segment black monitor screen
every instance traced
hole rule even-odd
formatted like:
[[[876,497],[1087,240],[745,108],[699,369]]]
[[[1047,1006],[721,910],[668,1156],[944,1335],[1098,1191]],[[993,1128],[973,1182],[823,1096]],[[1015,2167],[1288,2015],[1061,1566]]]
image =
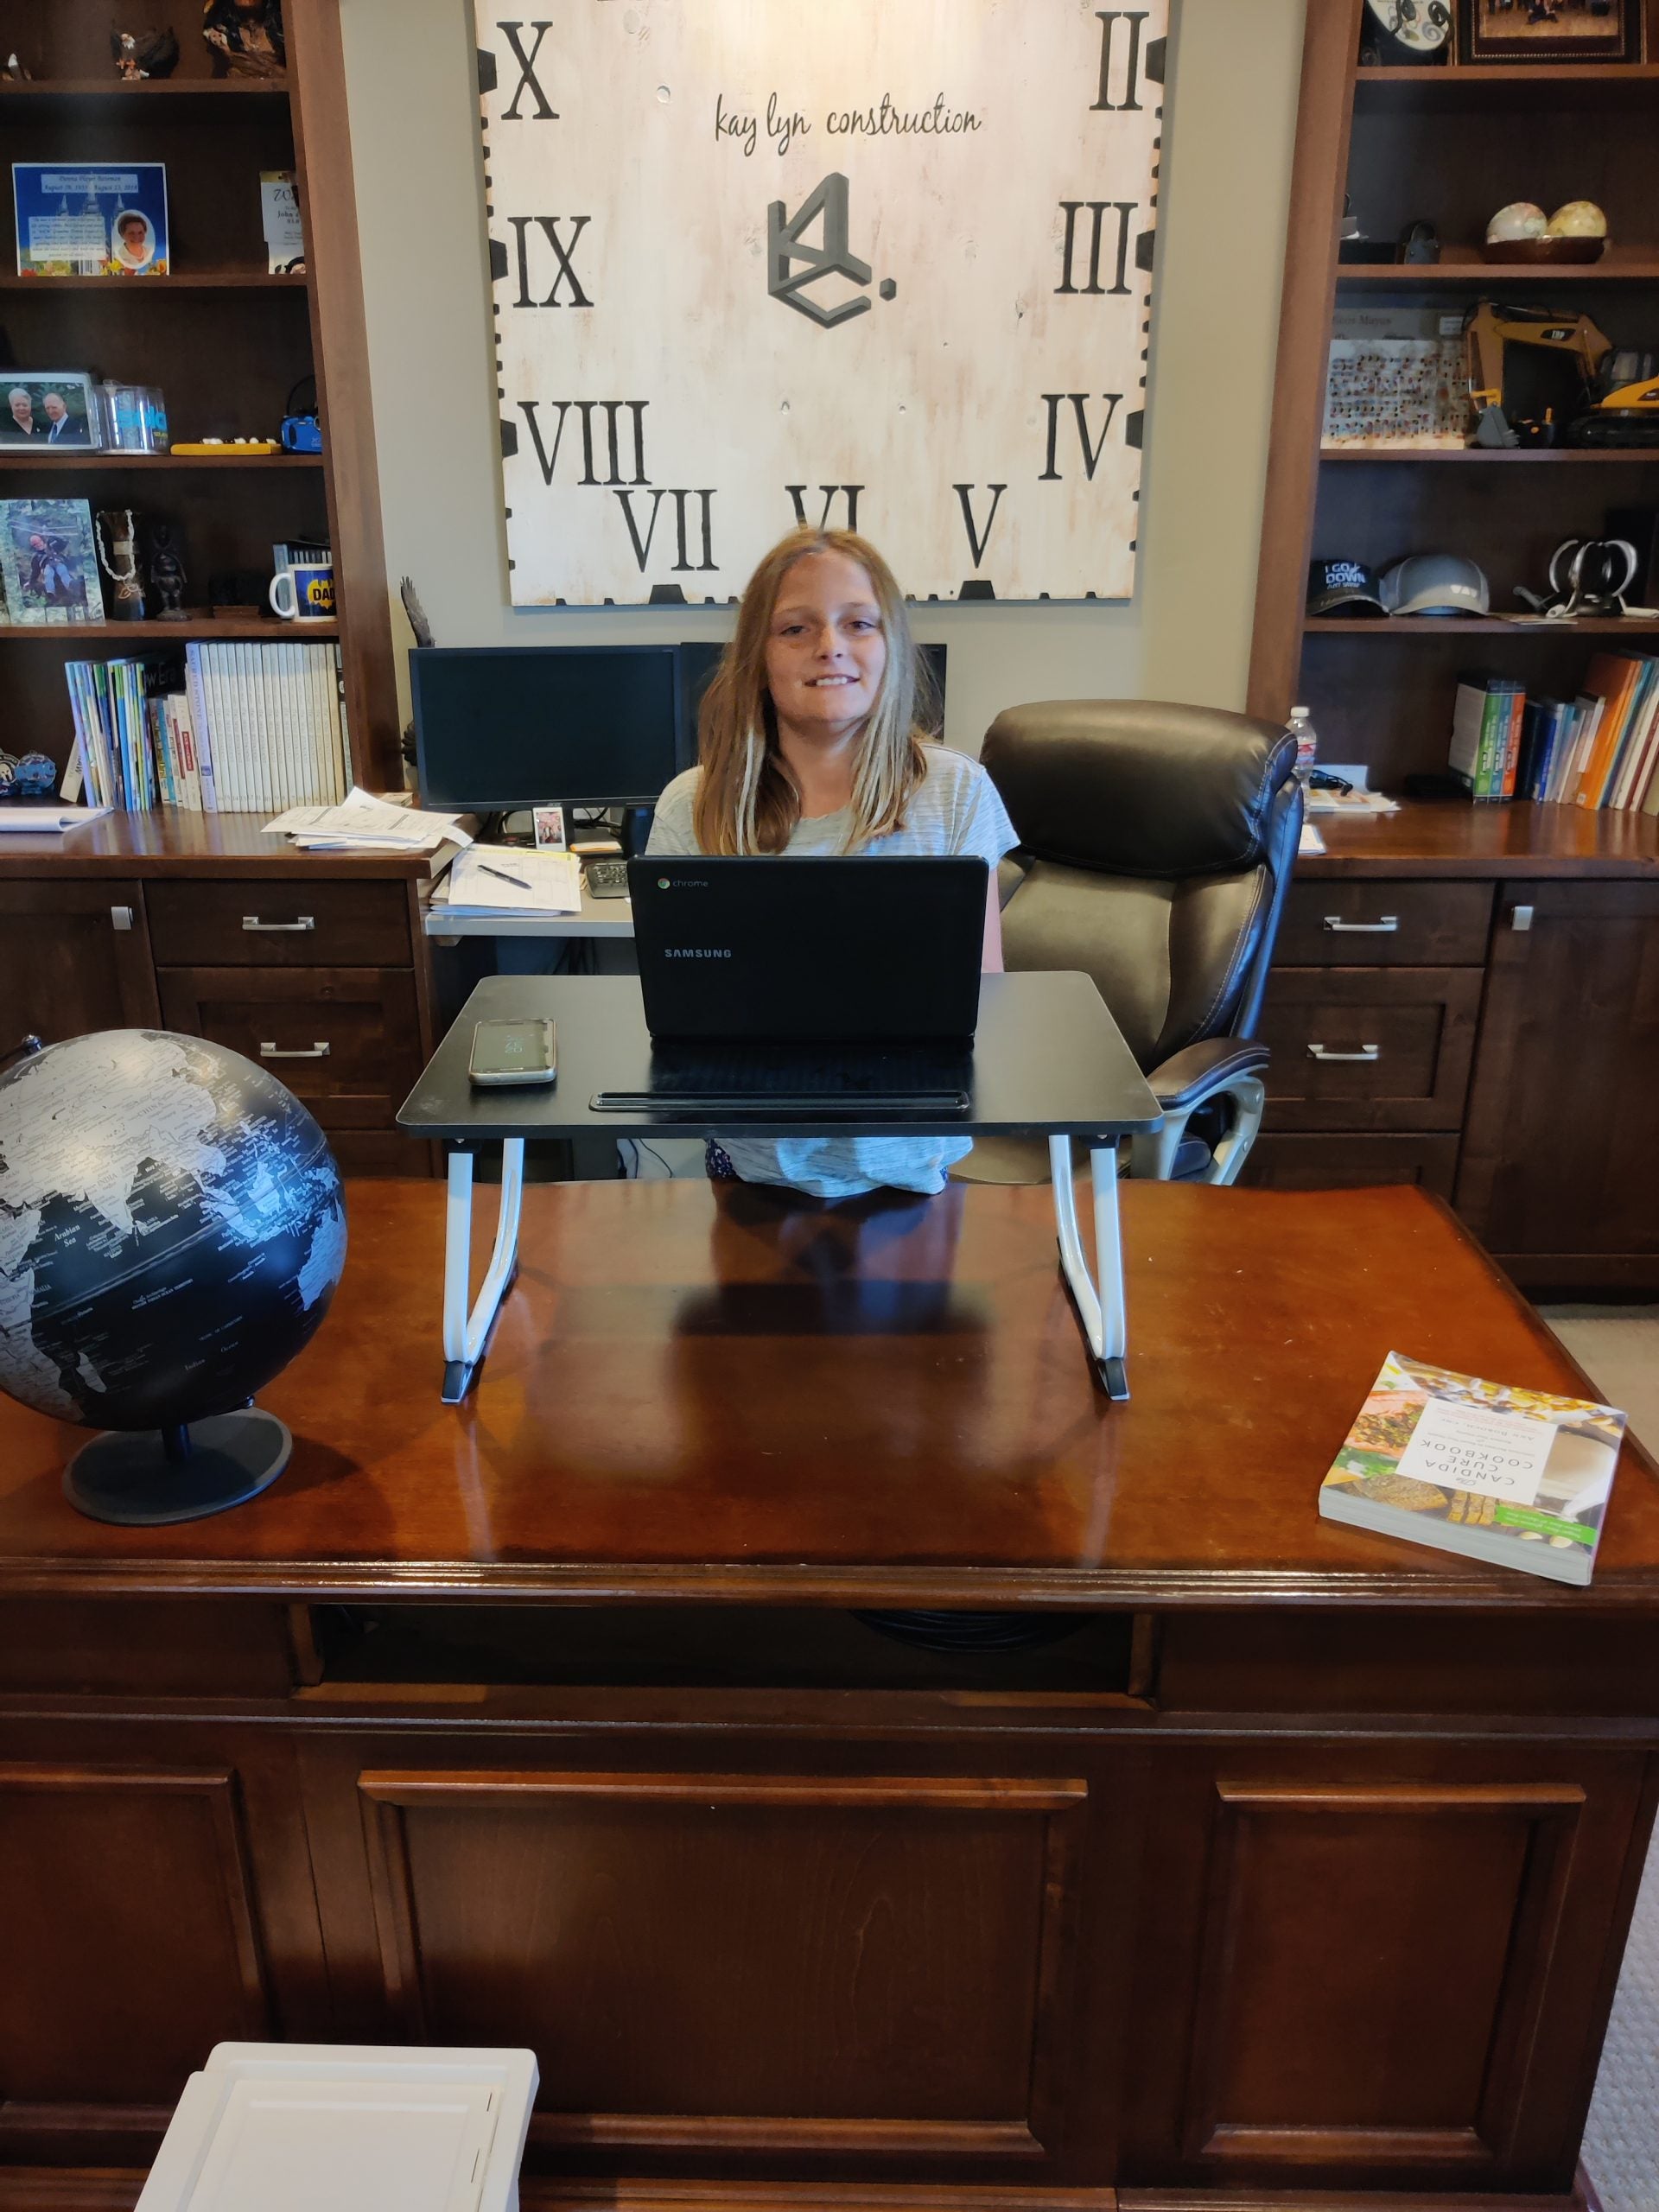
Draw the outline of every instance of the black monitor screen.
[[[427,648],[411,652],[410,660],[420,790],[425,805],[484,812],[556,802],[600,804],[653,801],[694,753],[695,734],[682,734],[677,650],[674,645],[609,647]]]

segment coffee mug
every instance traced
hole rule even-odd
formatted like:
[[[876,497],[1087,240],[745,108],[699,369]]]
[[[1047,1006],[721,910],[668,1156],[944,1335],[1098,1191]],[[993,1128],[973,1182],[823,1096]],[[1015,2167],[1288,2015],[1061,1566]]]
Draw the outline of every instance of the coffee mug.
[[[332,563],[311,563],[278,571],[273,578],[269,591],[270,604],[277,615],[286,620],[317,620],[332,619],[334,613],[334,589]]]

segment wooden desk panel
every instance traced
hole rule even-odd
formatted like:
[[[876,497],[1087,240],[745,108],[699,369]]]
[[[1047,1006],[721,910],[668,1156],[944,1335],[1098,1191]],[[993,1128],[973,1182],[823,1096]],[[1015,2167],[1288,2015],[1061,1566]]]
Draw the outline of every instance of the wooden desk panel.
[[[1583,1593],[1319,1522],[1317,1484],[1388,1348],[1549,1389],[1584,1388],[1579,1371],[1439,1205],[1401,1190],[1304,1195],[1135,1185],[1123,1194],[1137,1396],[1112,1407],[1091,1386],[1060,1287],[1046,1192],[986,1186],[832,1208],[705,1184],[557,1185],[528,1193],[524,1266],[474,1402],[445,1408],[435,1390],[440,1191],[354,1185],[347,1274],[319,1338],[264,1397],[296,1431],[295,1463],[260,1500],[194,1527],[121,1531],[79,1520],[57,1488],[72,1431],[0,1403],[0,1985],[24,1996],[0,2022],[0,2203],[27,2202],[29,2164],[142,2164],[188,2070],[218,2037],[528,2041],[543,2069],[528,2164],[543,2191],[634,2212],[696,2202],[766,2212],[879,2202],[888,2212],[1107,2212],[1121,2189],[1147,2212],[1299,2198],[1308,2212],[1338,2212],[1367,2190],[1429,2212],[1461,2190],[1491,2212],[1563,2212],[1659,1783],[1659,1481],[1642,1451],[1626,1450],[1593,1588]],[[1102,1611],[1052,1652],[920,1655],[836,1608],[929,1605]],[[64,2177],[42,2201],[122,2204],[137,2190]]]

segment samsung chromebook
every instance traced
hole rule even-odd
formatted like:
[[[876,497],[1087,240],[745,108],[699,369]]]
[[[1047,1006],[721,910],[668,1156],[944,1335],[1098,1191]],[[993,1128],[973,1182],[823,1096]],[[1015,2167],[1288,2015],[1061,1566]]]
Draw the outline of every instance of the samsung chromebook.
[[[989,870],[979,858],[642,858],[629,862],[630,888],[645,1012],[652,1042],[650,1103],[691,1114],[723,1111],[857,1118],[860,1114],[967,1112],[976,1021]],[[595,1104],[623,1106],[621,1094],[601,1094]]]

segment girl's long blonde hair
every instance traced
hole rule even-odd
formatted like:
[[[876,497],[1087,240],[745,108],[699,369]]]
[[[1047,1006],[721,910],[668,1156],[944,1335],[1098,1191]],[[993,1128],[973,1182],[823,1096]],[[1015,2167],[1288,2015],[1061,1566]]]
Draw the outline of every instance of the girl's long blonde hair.
[[[813,554],[836,553],[858,564],[868,577],[887,648],[886,665],[857,747],[845,849],[851,851],[902,826],[908,804],[926,776],[925,743],[935,720],[931,676],[914,646],[903,597],[887,565],[874,547],[856,533],[804,526],[782,540],[760,562],[742,596],[734,633],[704,696],[700,715],[700,776],[694,809],[694,829],[699,849],[711,856],[782,853],[800,817],[800,796],[780,756],[775,712],[767,686],[765,653],[783,579],[796,563]]]

